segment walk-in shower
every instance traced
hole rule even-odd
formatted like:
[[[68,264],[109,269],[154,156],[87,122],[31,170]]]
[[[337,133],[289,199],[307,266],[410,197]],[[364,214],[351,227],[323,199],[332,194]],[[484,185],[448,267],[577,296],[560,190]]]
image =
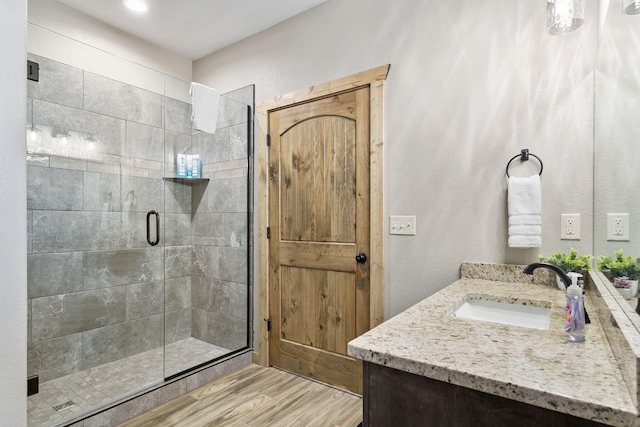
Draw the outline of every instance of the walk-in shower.
[[[28,81],[27,141],[28,291],[29,305],[28,374],[40,390],[29,397],[29,426],[54,425],[73,420],[198,367],[249,348],[249,275],[253,86],[221,95],[216,134],[192,131],[188,98],[189,83],[164,76],[165,93],[157,93],[32,54],[29,59],[39,64],[39,81]],[[204,171],[201,179],[175,179],[175,157],[179,153],[200,155]],[[181,100],[170,96],[185,90]]]

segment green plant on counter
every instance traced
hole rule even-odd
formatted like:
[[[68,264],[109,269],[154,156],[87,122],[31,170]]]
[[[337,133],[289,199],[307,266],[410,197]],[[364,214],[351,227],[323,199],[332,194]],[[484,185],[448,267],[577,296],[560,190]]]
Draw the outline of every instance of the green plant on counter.
[[[637,280],[640,276],[640,258],[635,259],[631,256],[623,257],[623,250],[621,249],[614,253],[615,258],[604,256],[598,256],[598,270],[602,271],[612,279],[619,277],[626,277],[630,280]]]
[[[557,266],[565,272],[574,272],[578,273],[584,270],[590,270],[593,257],[592,255],[579,255],[577,250],[571,247],[569,255],[562,253],[554,253],[549,257],[545,257],[541,255],[538,256],[539,261],[548,263]]]

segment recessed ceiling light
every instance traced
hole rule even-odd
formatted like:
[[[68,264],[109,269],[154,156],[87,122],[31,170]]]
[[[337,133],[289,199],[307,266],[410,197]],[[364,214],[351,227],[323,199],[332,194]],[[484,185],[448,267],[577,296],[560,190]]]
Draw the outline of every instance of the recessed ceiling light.
[[[148,10],[148,6],[145,0],[122,0],[123,5],[130,10],[139,13],[143,13],[147,11]]]

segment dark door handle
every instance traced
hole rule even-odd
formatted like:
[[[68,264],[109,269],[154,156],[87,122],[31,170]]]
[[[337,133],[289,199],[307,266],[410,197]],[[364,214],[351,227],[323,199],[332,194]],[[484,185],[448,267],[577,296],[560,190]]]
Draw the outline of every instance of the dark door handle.
[[[159,213],[154,210],[152,210],[147,213],[146,229],[147,233],[147,241],[149,245],[154,246],[159,243],[160,235],[160,228]],[[154,241],[151,240],[150,225],[150,219],[151,215],[155,215],[156,225],[156,237]]]
[[[360,253],[355,256],[356,263],[365,263],[367,260],[368,259],[366,254],[364,253]]]

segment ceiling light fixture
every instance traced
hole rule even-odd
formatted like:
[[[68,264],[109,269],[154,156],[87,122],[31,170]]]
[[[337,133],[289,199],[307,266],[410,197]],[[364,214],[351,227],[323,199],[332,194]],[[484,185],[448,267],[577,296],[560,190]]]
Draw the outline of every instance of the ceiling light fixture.
[[[584,0],[547,0],[547,29],[550,34],[555,35],[559,35],[568,33],[576,29],[582,25],[584,21]]]
[[[123,5],[128,9],[137,13],[143,13],[147,11],[148,9],[148,5],[146,1],[144,0],[122,0]]]

